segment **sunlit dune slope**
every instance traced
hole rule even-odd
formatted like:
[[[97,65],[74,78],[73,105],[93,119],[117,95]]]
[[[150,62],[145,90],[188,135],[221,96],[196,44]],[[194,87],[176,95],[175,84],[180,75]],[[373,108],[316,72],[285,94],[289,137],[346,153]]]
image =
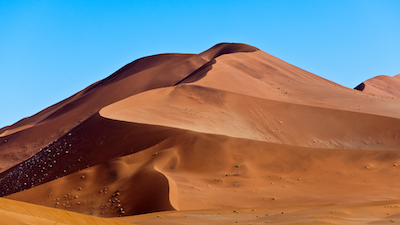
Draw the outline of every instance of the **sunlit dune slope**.
[[[400,120],[393,118],[371,114],[361,113],[290,103],[281,101],[258,98],[201,86],[187,85],[179,85],[145,92],[120,101],[104,108],[100,111],[101,115],[108,118],[139,123],[174,127],[206,133],[219,134],[236,137],[301,146],[332,148],[365,149],[400,149]]]
[[[119,225],[132,224],[115,220],[95,217],[67,211],[58,209],[35,205],[18,201],[0,198],[0,218],[1,224],[26,225],[24,224],[37,225],[52,225],[56,224],[65,225],[74,225],[78,224],[87,225]]]
[[[214,63],[205,65],[201,70],[197,71],[186,78],[179,84],[188,83],[197,85],[255,97],[306,105],[372,114],[381,115],[391,117],[399,118],[399,99],[390,99],[374,96],[352,89],[347,88],[330,81],[285,62],[265,52],[259,50],[252,52],[238,52],[230,54],[225,54],[215,58]]]
[[[191,224],[195,225],[210,224],[267,224],[305,224],[309,225],[316,224],[347,225],[361,224],[365,225],[388,224],[395,224],[400,218],[399,207],[400,209],[400,201],[397,200],[385,201],[366,203],[344,204],[331,204],[300,206],[278,207],[246,208],[238,208],[188,211],[173,211],[152,213],[141,215],[115,218],[118,220],[128,222],[133,222],[144,225],[151,224],[169,225],[170,224],[182,225]]]

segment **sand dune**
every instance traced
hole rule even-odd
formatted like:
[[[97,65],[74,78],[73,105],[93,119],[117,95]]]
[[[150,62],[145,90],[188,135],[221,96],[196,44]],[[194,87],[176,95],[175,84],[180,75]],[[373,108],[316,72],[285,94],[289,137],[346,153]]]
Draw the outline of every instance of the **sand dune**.
[[[194,80],[189,83],[197,85],[255,97],[299,104],[312,106],[373,114],[399,118],[398,110],[400,101],[397,99],[383,99],[379,96],[372,96],[368,94],[344,87],[289,64],[266,53],[260,50],[260,51],[242,53],[241,52],[223,55],[215,59],[216,61],[205,77],[198,80]]]
[[[224,136],[191,132],[187,131],[170,137],[160,143],[140,152],[116,158],[110,161],[80,171],[22,192],[7,196],[9,198],[100,216],[116,216],[121,207],[127,216],[147,212],[171,210],[193,210],[266,207],[277,206],[339,204],[365,202],[367,195],[368,202],[397,199],[400,194],[398,167],[393,165],[400,161],[400,153],[396,150],[346,150],[318,148],[306,148]],[[117,197],[120,202],[113,202]]]
[[[199,54],[165,54],[146,57],[130,63],[113,74],[65,100],[15,124],[0,130],[0,195],[15,201],[3,200],[22,208],[26,205],[17,205],[15,200],[56,208],[54,212],[68,213],[76,212],[86,221],[84,214],[98,217],[110,217],[114,220],[144,224],[185,224],[278,223],[378,224],[391,222],[400,217],[396,210],[400,193],[398,173],[400,158],[400,101],[397,97],[400,88],[395,77],[377,77],[365,82],[355,90],[344,87],[287,63],[254,47],[243,44],[221,43]],[[27,219],[42,221],[42,217],[29,214]],[[10,217],[10,221],[19,221],[15,215]],[[46,218],[50,221],[57,221],[54,217]]]
[[[97,112],[103,107],[114,102],[138,93],[151,89],[174,85],[182,79],[189,73],[195,70],[203,64],[204,59],[196,55],[161,55],[138,60],[124,67],[109,77],[90,86],[84,90],[59,103],[56,104],[29,118],[27,118],[13,125],[0,130],[0,136],[5,140],[0,142],[0,153],[1,157],[0,166],[0,172],[5,170],[27,159],[52,142],[83,122]],[[146,61],[156,65],[146,67]],[[24,129],[17,129],[24,126]]]
[[[394,98],[399,98],[400,96],[400,74],[397,75],[393,77],[392,77],[384,75],[377,76],[366,81],[357,86],[355,89],[373,95],[377,95]]]
[[[180,131],[172,128],[157,127],[145,125],[114,121],[102,118],[96,114],[71,131],[41,150],[31,158],[11,168],[0,175],[0,182],[1,186],[0,193],[3,195],[7,195],[33,187],[95,165],[103,163],[113,158],[141,151],[156,144]]]

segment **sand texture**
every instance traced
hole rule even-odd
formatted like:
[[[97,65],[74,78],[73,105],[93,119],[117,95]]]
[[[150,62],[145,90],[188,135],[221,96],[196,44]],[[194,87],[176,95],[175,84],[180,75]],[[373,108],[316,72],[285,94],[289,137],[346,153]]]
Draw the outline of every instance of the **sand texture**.
[[[346,224],[400,224],[400,77],[379,76],[363,82],[354,89],[347,88],[287,63],[257,48],[245,44],[221,43],[200,54],[162,54],[139,59],[125,66],[110,76],[97,82],[78,93],[32,116],[0,130],[0,192],[1,198],[0,211],[8,223],[23,224],[117,224],[131,223],[140,224]]]
[[[396,75],[397,76],[391,77],[386,75],[382,75],[371,78],[357,86],[355,89],[362,91],[366,93],[372,94],[373,96],[378,95],[382,97],[392,98],[392,99],[400,97],[400,74]]]

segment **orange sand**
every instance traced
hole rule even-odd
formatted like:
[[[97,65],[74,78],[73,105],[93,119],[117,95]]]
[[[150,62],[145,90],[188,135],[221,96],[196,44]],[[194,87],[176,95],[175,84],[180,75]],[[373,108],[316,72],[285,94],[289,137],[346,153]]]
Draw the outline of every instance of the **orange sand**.
[[[223,43],[197,55],[181,54],[168,54],[146,57],[127,65],[109,77],[94,84],[73,96],[11,126],[0,129],[0,173],[1,194],[7,198],[41,205],[79,213],[101,217],[111,217],[115,220],[143,224],[254,224],[263,223],[389,224],[400,220],[398,210],[400,191],[399,165],[400,159],[400,100],[396,97],[400,90],[393,81],[387,90],[379,79],[375,78],[365,82],[364,88],[349,89],[289,64],[249,45]]]

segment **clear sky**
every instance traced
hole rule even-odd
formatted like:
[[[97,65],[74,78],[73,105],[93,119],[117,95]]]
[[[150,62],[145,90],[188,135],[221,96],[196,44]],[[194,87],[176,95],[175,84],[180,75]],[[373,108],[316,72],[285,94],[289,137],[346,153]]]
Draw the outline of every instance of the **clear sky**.
[[[129,62],[145,56],[162,53],[199,53],[221,42],[237,42],[252,45],[292,64],[347,87],[352,88],[367,79],[382,74],[393,76],[400,73],[400,0],[266,0],[260,1],[242,0],[215,1],[206,0],[196,1],[182,0],[148,1],[120,0],[116,1],[90,0],[69,1],[23,0],[0,0],[0,127],[12,124],[68,97],[95,82],[108,76]]]

